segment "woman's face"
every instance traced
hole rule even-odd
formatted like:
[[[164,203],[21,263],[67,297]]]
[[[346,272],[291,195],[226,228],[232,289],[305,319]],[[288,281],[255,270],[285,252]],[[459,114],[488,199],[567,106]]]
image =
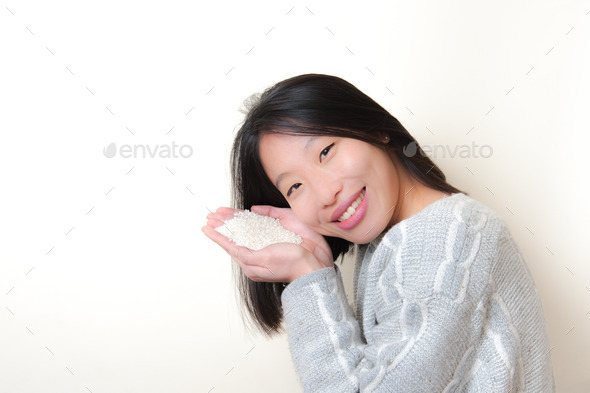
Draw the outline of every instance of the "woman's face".
[[[259,152],[264,169],[268,177],[286,199],[295,215],[304,223],[322,235],[337,237],[359,244],[364,244],[370,242],[389,226],[393,225],[394,217],[400,208],[394,208],[400,199],[400,190],[405,189],[405,179],[386,152],[372,145],[356,139],[328,136],[299,136],[280,134],[266,134],[261,139]]]

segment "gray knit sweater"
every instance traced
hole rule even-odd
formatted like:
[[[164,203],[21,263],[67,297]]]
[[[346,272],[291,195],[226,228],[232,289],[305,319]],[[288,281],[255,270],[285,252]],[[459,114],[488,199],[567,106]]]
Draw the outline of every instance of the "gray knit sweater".
[[[395,392],[474,392],[513,393],[555,392],[550,351],[543,310],[532,276],[506,225],[499,215],[480,202],[462,193],[457,193],[432,203],[414,215],[398,223],[368,244],[358,246],[354,277],[354,312],[347,300],[338,266],[321,269],[297,278],[284,289],[281,298],[290,351],[301,384],[306,393]]]

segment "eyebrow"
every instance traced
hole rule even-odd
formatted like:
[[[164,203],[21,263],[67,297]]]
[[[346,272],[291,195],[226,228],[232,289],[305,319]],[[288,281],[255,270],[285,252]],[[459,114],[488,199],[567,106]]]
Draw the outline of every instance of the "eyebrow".
[[[304,148],[305,153],[307,153],[316,140],[320,137],[317,136],[310,136]],[[279,189],[279,184],[283,177],[291,173],[289,172],[283,172],[277,176],[277,178],[275,182],[275,186]]]

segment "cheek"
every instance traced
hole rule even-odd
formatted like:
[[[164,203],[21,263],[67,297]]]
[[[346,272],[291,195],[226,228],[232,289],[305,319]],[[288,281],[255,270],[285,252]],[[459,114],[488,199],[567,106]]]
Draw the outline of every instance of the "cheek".
[[[338,157],[334,170],[340,175],[349,176],[353,176],[366,173],[371,161],[371,157],[353,148],[340,151]]]
[[[305,203],[304,198],[299,198],[298,200],[290,205],[292,210],[295,215],[300,221],[306,225],[311,226],[314,224],[313,219],[314,215],[313,210],[309,203]]]

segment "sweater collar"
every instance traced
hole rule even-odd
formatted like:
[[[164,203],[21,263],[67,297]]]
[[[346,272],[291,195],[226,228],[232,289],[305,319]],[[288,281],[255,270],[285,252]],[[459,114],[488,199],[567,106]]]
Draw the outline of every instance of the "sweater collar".
[[[418,212],[411,216],[399,222],[394,225],[388,230],[383,231],[375,238],[371,242],[367,244],[368,247],[372,247],[376,248],[386,234],[394,230],[398,229],[401,223],[408,224],[412,221],[419,218],[424,215],[432,211],[432,209],[438,208],[442,205],[443,201],[448,202],[460,198],[467,196],[463,193],[456,193],[446,196],[435,201],[429,204],[422,209]]]

